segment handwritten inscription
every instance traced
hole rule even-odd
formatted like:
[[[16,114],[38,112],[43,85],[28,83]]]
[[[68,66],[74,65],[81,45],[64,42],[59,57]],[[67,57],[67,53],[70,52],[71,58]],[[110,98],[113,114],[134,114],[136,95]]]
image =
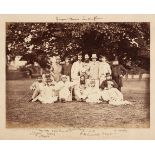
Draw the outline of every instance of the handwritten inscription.
[[[69,137],[72,133],[73,135],[76,134],[79,138],[82,137],[110,137],[108,138],[115,136],[123,136],[127,134],[127,130],[126,129],[122,129],[106,130],[99,130],[99,131],[95,129],[90,129],[74,128],[61,128],[63,129],[59,128],[61,129],[35,129],[31,132],[31,136],[32,135],[39,138],[53,138],[57,136],[61,137],[66,136],[69,138]]]
[[[56,17],[56,21],[59,22],[63,22],[67,21],[65,22],[70,21],[74,21],[72,22],[81,21],[86,21],[84,22],[88,21],[93,22],[98,21],[103,19],[103,18],[96,16],[90,17],[86,17],[84,16],[79,18],[77,17],[67,17],[69,18],[65,17]]]

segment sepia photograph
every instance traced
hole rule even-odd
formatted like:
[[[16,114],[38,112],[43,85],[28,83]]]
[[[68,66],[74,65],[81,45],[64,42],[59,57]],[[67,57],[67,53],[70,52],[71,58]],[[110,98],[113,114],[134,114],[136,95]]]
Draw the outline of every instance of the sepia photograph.
[[[58,22],[6,22],[5,25],[6,71],[6,129],[19,128],[91,128],[95,128],[99,129],[104,128],[150,128],[150,22],[88,22],[60,22],[65,21],[61,18],[56,18]]]
[[[155,99],[152,92],[154,92],[154,77],[153,67],[155,55],[153,53],[155,48],[153,44],[155,40],[154,31],[155,24],[154,15],[80,15],[69,15],[65,14],[59,15],[50,15],[1,15],[0,26],[0,46],[1,70],[0,79],[1,83],[0,87],[1,91],[0,96],[1,100],[0,107],[0,139],[54,139],[74,139],[83,140],[87,139],[91,140],[114,139],[155,139],[154,131],[155,127],[154,119],[155,109],[154,103]]]

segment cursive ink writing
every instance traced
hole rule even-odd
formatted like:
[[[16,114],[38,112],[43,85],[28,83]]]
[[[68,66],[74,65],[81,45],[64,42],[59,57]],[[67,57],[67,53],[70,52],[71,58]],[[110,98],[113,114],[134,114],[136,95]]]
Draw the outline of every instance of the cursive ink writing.
[[[79,18],[77,17],[65,17],[67,18],[63,17],[58,17],[57,15],[56,20],[58,22],[62,22],[67,21],[65,22],[70,21],[75,21],[73,22],[78,21],[83,21],[87,22],[85,21],[90,22],[88,21],[92,22],[99,21],[99,20],[103,20],[103,18],[97,16],[89,17],[84,16]]]

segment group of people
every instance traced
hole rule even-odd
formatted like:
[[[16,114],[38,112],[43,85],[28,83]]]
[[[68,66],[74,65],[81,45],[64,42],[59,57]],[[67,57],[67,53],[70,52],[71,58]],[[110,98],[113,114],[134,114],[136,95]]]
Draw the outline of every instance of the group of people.
[[[97,103],[107,103],[116,105],[125,104],[131,104],[127,101],[123,100],[123,94],[121,93],[122,81],[122,77],[126,74],[126,70],[123,66],[119,64],[118,60],[114,60],[110,66],[105,56],[101,56],[101,62],[97,61],[97,55],[92,53],[91,61],[88,54],[85,54],[83,62],[82,59],[82,55],[78,55],[78,60],[72,64],[71,63],[68,57],[65,58],[65,62],[61,62],[60,56],[56,56],[56,61],[51,65],[49,74],[43,74],[39,77],[37,79],[30,87],[33,92],[32,97],[30,101],[34,102],[38,100],[42,103],[53,103],[58,101],[62,102],[66,102],[74,100],[82,102]]]

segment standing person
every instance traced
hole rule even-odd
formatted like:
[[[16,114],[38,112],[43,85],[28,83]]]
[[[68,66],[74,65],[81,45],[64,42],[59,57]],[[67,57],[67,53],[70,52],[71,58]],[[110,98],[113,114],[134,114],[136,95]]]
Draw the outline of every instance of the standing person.
[[[80,53],[78,56],[78,61],[74,62],[71,69],[71,77],[72,81],[79,80],[80,78],[81,71],[83,67],[82,56]]]
[[[112,69],[112,79],[116,81],[114,82],[116,82],[118,86],[118,90],[121,91],[121,87],[123,86],[122,78],[127,72],[125,68],[121,65],[120,65],[118,60],[117,59],[113,61],[112,64],[111,71]]]
[[[60,81],[62,70],[62,65],[60,65],[61,60],[60,57],[60,56],[56,56],[56,62],[52,64],[51,69],[50,68],[51,71],[51,75],[55,78],[53,79],[57,82]]]
[[[88,53],[87,55],[86,53],[84,58],[85,58],[83,65],[84,71],[85,69],[86,77],[84,78],[89,79],[90,75],[90,61]]]
[[[72,63],[71,65],[70,60],[67,56],[65,59],[65,63],[62,67],[62,74],[67,76],[67,77],[69,80],[70,82],[71,78],[71,73]]]
[[[93,79],[98,80],[99,76],[99,62],[97,60],[97,55],[96,54],[92,54],[92,58],[91,56],[92,60],[90,64],[90,78]]]
[[[99,63],[99,79],[101,84],[102,82],[105,78],[107,73],[109,73],[111,76],[111,70],[110,66],[106,61],[106,57],[104,56],[102,56],[101,59],[102,62]]]

